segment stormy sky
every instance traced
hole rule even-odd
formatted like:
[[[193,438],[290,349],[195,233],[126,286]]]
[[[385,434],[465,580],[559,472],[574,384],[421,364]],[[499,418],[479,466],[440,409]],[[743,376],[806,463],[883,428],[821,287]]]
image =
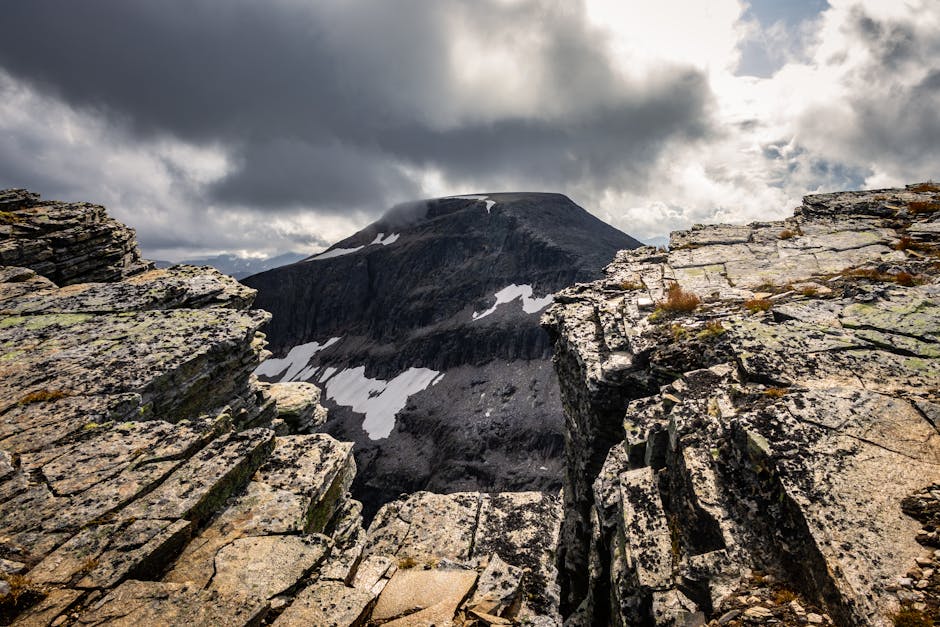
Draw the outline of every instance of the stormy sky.
[[[98,202],[136,229],[146,256],[173,260],[218,252],[255,255],[315,251],[360,229],[397,202],[430,196],[515,190],[560,191],[603,219],[643,240],[698,222],[776,219],[787,215],[806,192],[896,185],[940,176],[940,4],[934,0],[421,0],[203,0],[160,2],[145,0],[26,0],[4,3],[0,61],[0,187],[28,187],[47,198]]]

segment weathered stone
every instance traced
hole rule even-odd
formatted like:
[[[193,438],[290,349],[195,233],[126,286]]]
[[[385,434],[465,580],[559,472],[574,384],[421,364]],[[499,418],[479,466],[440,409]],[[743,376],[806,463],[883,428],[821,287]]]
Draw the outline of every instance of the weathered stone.
[[[495,552],[508,563],[523,570],[522,586],[527,600],[520,616],[557,615],[558,595],[554,566],[560,516],[557,498],[540,493],[504,493],[492,494],[462,493],[443,495],[420,492],[404,500],[390,503],[379,512],[368,531],[365,552],[366,556],[383,555],[394,556],[403,568],[431,566],[448,561],[476,569]]]
[[[38,195],[22,190],[5,190],[6,206],[10,216],[10,232],[0,232],[0,265],[29,267],[60,285],[93,281],[114,281],[140,272],[153,266],[141,259],[136,245],[134,230],[108,217],[103,207],[84,203],[41,202]]]
[[[913,512],[921,501],[904,499],[940,479],[940,446],[936,392],[940,384],[940,291],[932,258],[939,249],[930,214],[906,211],[909,202],[938,202],[940,194],[907,189],[808,196],[790,221],[734,227],[699,227],[673,236],[669,253],[646,248],[621,252],[607,270],[609,279],[560,292],[542,321],[555,340],[555,362],[569,419],[561,571],[563,613],[582,623],[654,621],[648,595],[661,600],[682,589],[691,615],[716,610],[752,568],[768,569],[811,603],[823,604],[838,624],[886,625],[898,607],[897,583],[935,532],[900,513],[902,501]],[[628,534],[642,508],[660,502],[658,533]],[[666,294],[674,283],[701,300],[692,311],[671,310]],[[635,500],[617,493],[623,476],[646,476],[646,496]],[[652,315],[639,297],[661,302]],[[618,283],[634,286],[639,276],[644,289],[616,289]],[[632,569],[637,555],[640,563],[661,568]]]
[[[53,590],[38,604],[19,616],[14,623],[19,627],[48,627],[51,625],[62,624],[66,621],[60,618],[82,597],[84,591],[63,588]]]
[[[80,625],[107,625],[133,627],[144,625],[216,625],[220,627],[245,627],[259,624],[268,610],[268,602],[253,596],[242,594],[227,595],[185,584],[128,580],[122,584],[82,614],[76,623]]]
[[[421,569],[414,568],[398,570],[380,595],[371,616],[374,621],[385,621],[397,617],[408,618],[411,625],[425,619],[425,615],[418,615],[421,610],[432,610],[429,614],[447,621],[452,619],[458,607],[469,593],[477,579],[477,573],[473,570]]]
[[[480,575],[473,595],[468,604],[470,609],[498,616],[514,617],[518,612],[521,603],[523,570],[505,563],[497,554],[493,554],[487,566]]]
[[[216,570],[216,555],[224,547],[241,538],[285,534],[321,532],[340,506],[355,473],[350,444],[338,442],[324,433],[275,438],[274,451],[254,475],[243,493],[221,512],[217,518],[190,543],[171,571],[166,575],[166,581],[183,582],[189,581],[207,585]]]
[[[397,570],[397,560],[391,557],[379,555],[371,555],[364,558],[357,569],[352,582],[354,587],[377,594],[381,592],[387,582]]]
[[[224,594],[231,594],[244,592],[267,599],[288,591],[319,564],[325,556],[327,548],[323,538],[314,536],[304,537],[286,535],[240,538],[220,549],[214,559],[215,571],[208,588]]]
[[[147,516],[170,519],[186,518],[197,522],[203,520],[217,509],[228,497],[245,484],[274,446],[274,437],[272,431],[265,429],[256,429],[242,432],[234,432],[216,440],[189,460],[162,483],[157,489],[138,500],[123,510],[124,516],[137,518]]]
[[[29,579],[36,584],[71,585],[78,588],[111,588],[126,578],[141,578],[158,574],[188,539],[191,523],[184,520],[173,521],[163,520],[137,520],[124,525],[113,524],[86,528],[52,553],[30,571]]]
[[[344,585],[338,582],[328,581],[315,583],[301,591],[294,600],[273,624],[277,627],[307,627],[313,625],[325,627],[358,627],[365,624],[375,597],[369,592]]]
[[[424,492],[419,492],[402,501],[395,501],[384,506],[370,525],[365,553],[393,555],[401,559],[408,559],[417,564],[427,564],[443,558],[467,562],[471,557],[471,550],[479,512],[482,505],[482,496],[476,493],[463,493],[452,495],[441,495]]]
[[[268,390],[272,397],[277,402],[278,416],[286,422],[292,433],[306,433],[316,430],[326,422],[327,416],[327,411],[320,403],[321,393],[320,389],[311,383],[303,382],[283,382],[270,384]]]

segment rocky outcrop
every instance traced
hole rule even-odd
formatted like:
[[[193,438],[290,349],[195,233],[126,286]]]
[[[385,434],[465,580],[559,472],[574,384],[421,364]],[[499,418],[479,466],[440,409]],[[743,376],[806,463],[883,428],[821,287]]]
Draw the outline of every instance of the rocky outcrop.
[[[466,621],[470,611],[485,614],[476,624],[506,624],[516,617],[557,616],[557,595],[549,594],[560,513],[557,499],[537,494],[414,496],[367,531],[362,527],[362,505],[348,494],[356,472],[351,445],[314,431],[327,419],[318,388],[308,383],[260,383],[252,373],[268,354],[261,329],[269,314],[250,309],[255,292],[214,270],[184,266],[155,270],[139,265],[131,231],[111,221],[98,206],[40,202],[30,193],[6,192],[0,198],[23,198],[28,207],[6,205],[16,217],[13,248],[33,249],[19,241],[68,209],[73,225],[106,223],[117,241],[99,241],[102,251],[132,246],[120,262],[91,272],[114,280],[59,285],[38,271],[60,278],[45,258],[18,257],[20,265],[0,267],[0,623],[20,625],[361,625],[400,603],[405,576],[395,579],[395,567],[421,580],[430,576],[439,596],[425,608],[439,621]],[[474,517],[460,521],[436,518],[419,503],[464,498],[480,504]],[[452,533],[470,538],[475,550],[448,562],[450,537],[429,537],[415,531],[453,522]],[[400,561],[418,553],[442,556],[431,576]],[[68,235],[83,242],[80,226]],[[404,516],[415,524],[402,533]]]
[[[103,207],[86,203],[42,202],[38,195],[24,190],[0,190],[0,266],[26,266],[60,286],[93,281],[112,281],[152,268],[154,264],[142,260],[136,245],[134,230],[108,217]]]
[[[561,194],[503,193],[429,200],[396,207],[378,221],[322,253],[305,260],[247,278],[243,282],[259,291],[257,304],[274,315],[266,333],[277,358],[268,361],[257,374],[267,381],[309,381],[322,386],[331,417],[324,428],[338,439],[353,441],[359,470],[353,493],[364,503],[367,519],[383,504],[405,492],[428,490],[439,492],[533,490],[557,491],[560,487],[564,416],[551,363],[549,337],[538,327],[539,314],[551,301],[554,292],[575,282],[596,279],[618,250],[639,246],[639,242],[604,223]]]
[[[899,189],[808,196],[790,220],[744,226],[698,226],[672,235],[670,251],[645,248],[620,253],[603,280],[564,290],[542,320],[555,339],[555,359],[567,415],[565,506],[560,553],[562,608],[570,624],[670,625],[784,623],[788,624],[889,625],[902,618],[927,620],[937,608],[935,487],[940,477],[940,318],[938,268],[940,257],[940,188],[927,184]]]
[[[443,610],[442,621],[450,620],[456,613],[461,621],[480,621],[484,624],[536,623],[549,625],[559,623],[555,559],[561,511],[557,497],[535,492],[499,493],[495,494],[459,493],[444,495],[420,492],[403,500],[391,502],[382,508],[370,527],[363,555],[372,572],[377,573],[388,565],[383,575],[388,581],[372,616],[376,621],[399,617],[406,624],[415,624]]]

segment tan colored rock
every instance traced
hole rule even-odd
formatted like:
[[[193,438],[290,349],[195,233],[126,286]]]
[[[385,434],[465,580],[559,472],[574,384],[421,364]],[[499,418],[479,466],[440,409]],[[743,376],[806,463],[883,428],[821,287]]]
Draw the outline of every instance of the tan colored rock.
[[[482,497],[477,493],[460,493],[452,495],[440,495],[421,491],[402,501],[396,501],[383,506],[370,526],[365,553],[391,555],[410,560],[417,564],[427,564],[443,558],[467,562],[471,557],[471,550],[478,513],[482,504]]]
[[[32,582],[42,585],[71,585],[78,588],[111,588],[126,578],[142,578],[159,574],[168,560],[173,557],[189,538],[191,523],[185,520],[170,521],[142,519],[120,525],[114,524],[91,527],[84,529],[48,556],[30,571],[29,577]]]
[[[231,627],[246,627],[259,624],[268,610],[268,602],[245,594],[226,595],[185,584],[129,580],[125,582],[87,610],[80,616],[76,625],[123,627],[139,627],[143,625],[179,625]]]
[[[274,433],[266,429],[254,429],[248,431],[231,433],[213,442],[177,470],[156,489],[123,510],[125,516],[137,518],[147,516],[170,518],[185,518],[196,521],[203,520],[212,513],[232,494],[247,483],[252,474],[261,464],[274,447]]]
[[[495,552],[486,567],[480,575],[478,582],[472,597],[466,606],[473,611],[478,610],[489,615],[513,617],[517,614],[521,603],[523,571],[504,562]]]
[[[246,593],[262,598],[269,599],[285,592],[293,587],[322,561],[328,549],[323,537],[275,536],[240,538],[222,548],[214,557],[215,572],[207,589],[225,594]]]
[[[45,599],[19,616],[14,623],[18,627],[48,627],[55,624],[58,619],[62,625],[65,621],[60,618],[69,611],[83,595],[84,591],[64,588],[52,589]]]
[[[371,555],[364,558],[357,569],[352,582],[353,587],[379,594],[387,582],[397,570],[397,559],[381,555]]]
[[[321,396],[321,390],[315,385],[305,382],[283,382],[270,384],[268,390],[272,397],[277,402],[278,416],[286,422],[292,433],[308,433],[321,427],[327,421],[327,410],[320,404]]]
[[[477,579],[477,572],[472,570],[426,569],[411,568],[398,570],[385,587],[372,612],[372,620],[385,621],[400,616],[403,624],[419,624],[423,621],[431,621],[436,620],[451,621],[458,607],[468,595]],[[418,613],[425,610],[425,614]]]
[[[164,580],[176,582],[194,582],[206,586],[216,570],[216,556],[223,548],[241,538],[288,534],[302,534],[321,531],[341,506],[355,473],[350,443],[341,443],[324,434],[276,437],[273,452],[254,475],[243,493],[224,509],[187,547]]]
[[[327,581],[315,583],[301,591],[294,600],[277,619],[273,624],[277,627],[306,627],[314,625],[325,627],[358,627],[365,624],[375,597],[367,591],[346,586],[339,582]]]

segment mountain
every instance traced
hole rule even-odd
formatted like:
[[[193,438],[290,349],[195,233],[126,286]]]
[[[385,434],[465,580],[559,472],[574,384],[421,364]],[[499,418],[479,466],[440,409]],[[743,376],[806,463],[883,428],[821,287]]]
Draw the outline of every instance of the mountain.
[[[223,254],[209,257],[185,260],[178,263],[196,266],[211,266],[223,273],[239,279],[267,270],[292,263],[305,258],[305,254],[294,252],[288,252],[269,258],[261,259],[242,257],[230,254]],[[159,268],[165,268],[175,264],[165,261],[156,261],[155,265]]]
[[[396,206],[378,221],[326,251],[293,264],[248,277],[242,282],[259,291],[255,305],[274,314],[267,330],[269,348],[277,355],[258,370],[259,377],[274,381],[311,381],[323,387],[330,417],[325,430],[340,439],[354,441],[359,471],[353,493],[365,503],[367,514],[403,492],[477,490],[556,490],[560,487],[564,419],[547,335],[539,326],[539,318],[555,292],[576,282],[597,279],[619,249],[638,247],[639,242],[591,215],[562,194],[503,193],[435,199]]]

